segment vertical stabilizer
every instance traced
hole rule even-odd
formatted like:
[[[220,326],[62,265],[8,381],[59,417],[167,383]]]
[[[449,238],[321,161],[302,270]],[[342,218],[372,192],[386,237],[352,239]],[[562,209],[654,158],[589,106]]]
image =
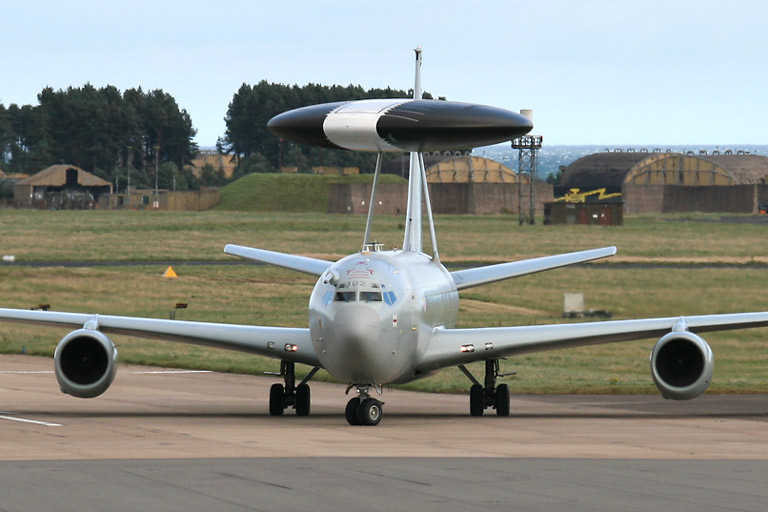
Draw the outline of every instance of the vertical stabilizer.
[[[408,199],[403,250],[414,252],[422,252],[422,186],[421,172],[418,152],[410,152]]]
[[[408,199],[404,240],[403,247],[403,251],[422,252],[422,180],[419,153],[415,152],[410,152]],[[415,78],[413,94],[414,100],[420,100],[422,97],[421,82],[421,75],[422,53],[421,47],[418,47],[414,50],[416,55],[415,70]]]

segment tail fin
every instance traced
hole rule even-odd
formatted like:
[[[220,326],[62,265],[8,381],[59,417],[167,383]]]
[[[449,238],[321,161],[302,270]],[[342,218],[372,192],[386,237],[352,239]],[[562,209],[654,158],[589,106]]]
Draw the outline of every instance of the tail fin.
[[[430,201],[423,156],[420,152],[410,152],[408,199],[403,250],[413,252],[423,252],[422,209],[426,206],[430,230],[433,259],[439,261],[439,257]],[[421,78],[422,52],[421,46],[415,49],[416,56],[415,79],[413,92],[415,101],[422,99]]]

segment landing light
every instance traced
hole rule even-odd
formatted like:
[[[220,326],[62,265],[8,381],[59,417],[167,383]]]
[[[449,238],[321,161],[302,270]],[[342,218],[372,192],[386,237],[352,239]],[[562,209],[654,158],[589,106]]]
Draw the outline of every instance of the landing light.
[[[298,350],[298,346],[293,344],[286,344],[284,348],[286,352],[295,352]]]
[[[468,345],[462,345],[460,348],[461,352],[465,353],[474,352],[474,345],[470,344]]]

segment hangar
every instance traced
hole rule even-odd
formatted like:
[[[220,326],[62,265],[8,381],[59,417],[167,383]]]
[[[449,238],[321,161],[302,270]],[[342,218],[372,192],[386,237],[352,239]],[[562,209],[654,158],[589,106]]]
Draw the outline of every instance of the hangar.
[[[497,161],[460,152],[453,152],[423,154],[428,183],[518,183],[519,179],[516,172]],[[382,172],[407,177],[410,157],[407,155],[390,160],[382,165]],[[525,175],[522,180],[526,184],[530,182],[529,176]]]
[[[696,154],[689,152],[685,154],[670,152],[606,152],[584,156],[572,163],[566,168],[560,183],[561,187],[580,188],[620,187],[625,184],[650,185],[718,186],[752,184],[764,184],[768,173],[768,157],[732,152],[709,154],[702,152]]]
[[[96,207],[100,194],[108,194],[112,192],[112,184],[105,180],[72,165],[54,165],[16,183],[14,187],[14,199],[19,206],[30,206],[47,209],[88,209]]]
[[[609,151],[588,155],[573,162],[565,169],[558,188],[555,192],[556,197],[562,191],[576,188],[585,191],[605,188],[611,192],[622,192],[626,213],[678,212],[695,211],[750,213],[757,212],[758,205],[768,199],[768,157],[740,152],[725,151],[709,154],[703,151],[682,153],[653,151]]]
[[[520,181],[518,174],[499,162],[482,157],[467,155],[446,158],[426,168],[427,181],[431,183],[516,183]],[[531,178],[527,175],[523,175],[522,183],[529,183]]]

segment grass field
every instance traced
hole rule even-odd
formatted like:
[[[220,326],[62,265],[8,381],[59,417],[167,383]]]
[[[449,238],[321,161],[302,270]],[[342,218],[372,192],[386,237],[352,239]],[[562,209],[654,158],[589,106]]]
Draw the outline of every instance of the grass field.
[[[0,253],[14,255],[19,260],[55,260],[113,261],[231,259],[222,252],[225,244],[232,243],[336,259],[359,249],[365,225],[364,216],[294,213],[219,211],[200,212],[64,211],[59,212],[0,210]],[[441,258],[446,261],[501,261],[611,245],[619,246],[619,252],[612,262],[768,263],[768,239],[765,225],[699,221],[716,218],[699,216],[694,222],[684,218],[657,217],[630,218],[623,227],[605,228],[597,226],[519,226],[515,216],[445,216],[435,217]],[[388,248],[402,246],[402,216],[376,216],[373,235]]]
[[[189,302],[189,309],[177,312],[180,319],[306,327],[307,303],[314,281],[311,277],[267,266],[185,265],[194,260],[231,260],[221,252],[226,242],[333,258],[359,249],[365,217],[309,213],[250,213],[219,211],[196,213],[126,212],[49,212],[0,210],[0,255],[13,254],[18,261],[171,261],[180,277],[174,281],[161,279],[165,264],[77,268],[0,265],[0,305],[27,309],[43,302],[58,310],[165,317],[176,302]],[[607,263],[563,269],[473,289],[462,294],[460,327],[493,326],[561,322],[563,292],[584,292],[588,307],[611,310],[616,318],[752,311],[768,309],[764,287],[768,269],[754,263],[768,262],[768,243],[763,225],[691,221],[678,218],[631,218],[620,228],[569,226],[519,226],[513,216],[437,216],[437,228],[441,254],[446,261],[467,262],[501,261],[616,244],[620,248],[616,260],[634,262],[675,262],[681,265],[656,268],[635,268]],[[608,393],[655,393],[648,367],[648,355],[655,340],[634,342],[528,355],[502,362],[505,370],[519,373],[507,379],[513,392]],[[766,392],[768,361],[766,328],[707,335],[716,355],[712,392]],[[278,362],[243,354],[163,342],[116,337],[121,361],[251,373],[277,369]],[[0,352],[19,353],[24,346],[29,353],[50,355],[65,331],[4,324],[0,325]],[[458,371],[446,370],[431,378],[411,384],[410,388],[465,392],[469,382]],[[373,233],[389,247],[402,244],[401,217],[378,217]],[[744,263],[721,267],[716,263]]]

